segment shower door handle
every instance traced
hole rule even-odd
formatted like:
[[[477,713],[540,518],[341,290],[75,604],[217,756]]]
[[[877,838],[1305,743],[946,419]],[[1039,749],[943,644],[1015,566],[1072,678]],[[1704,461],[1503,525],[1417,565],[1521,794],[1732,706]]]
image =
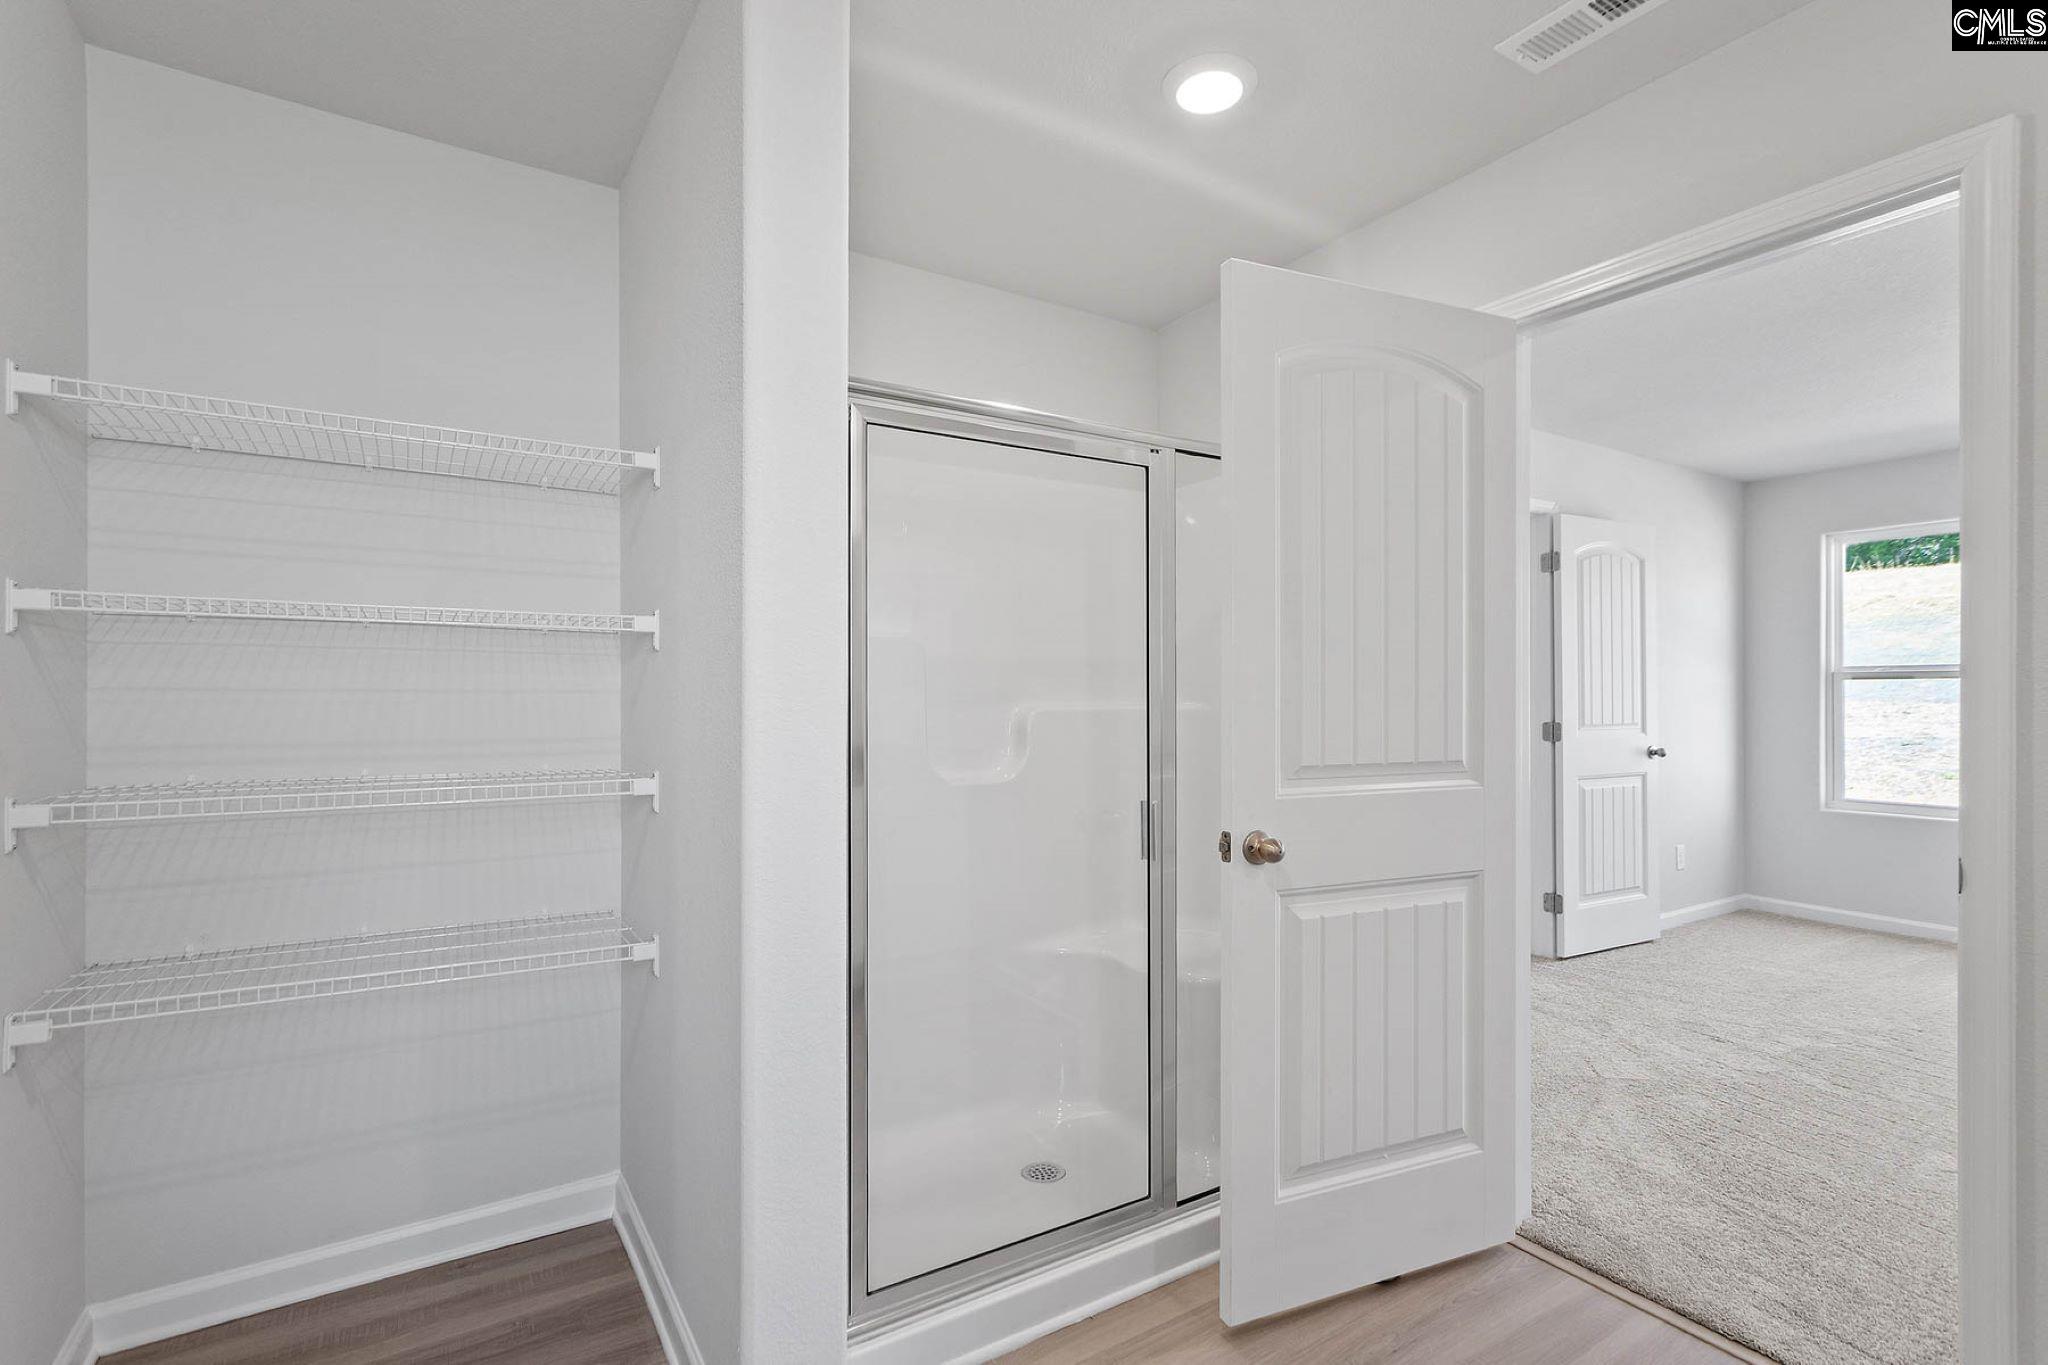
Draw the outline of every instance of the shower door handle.
[[[1284,847],[1278,838],[1256,829],[1247,834],[1243,843],[1244,861],[1256,865],[1279,863],[1284,859]]]

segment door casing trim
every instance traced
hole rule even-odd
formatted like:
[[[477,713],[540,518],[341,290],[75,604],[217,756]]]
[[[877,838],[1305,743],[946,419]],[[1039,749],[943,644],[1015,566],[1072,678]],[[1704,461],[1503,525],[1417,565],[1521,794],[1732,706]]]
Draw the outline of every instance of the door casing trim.
[[[2020,681],[2018,674],[2019,475],[2023,424],[2020,355],[2020,126],[2007,116],[1485,305],[1522,325],[1522,375],[1527,379],[1530,336],[1543,327],[1593,308],[1776,251],[1873,228],[1954,195],[1960,210],[1962,520],[1971,535],[1971,573],[1963,607],[1963,672],[1971,680],[1963,712],[1961,849],[1967,874],[1960,897],[1959,996],[1960,1263],[1963,1357],[1977,1365],[2006,1365],[2019,1361],[2019,1219],[2018,898]],[[1530,1052],[1527,954],[1519,967],[1518,1200],[1525,1218],[1530,1204]],[[1522,709],[1528,711],[1529,657],[1526,641],[1517,666]],[[1519,604],[1526,631],[1529,587],[1525,564]],[[1529,811],[1523,802],[1521,838],[1527,848]],[[1527,417],[1527,382],[1518,398]]]

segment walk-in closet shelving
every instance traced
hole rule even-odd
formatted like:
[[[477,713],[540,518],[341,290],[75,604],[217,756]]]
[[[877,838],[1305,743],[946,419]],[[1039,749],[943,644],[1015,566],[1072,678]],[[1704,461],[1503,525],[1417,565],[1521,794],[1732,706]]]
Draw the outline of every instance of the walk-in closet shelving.
[[[19,830],[66,826],[425,808],[637,796],[648,796],[659,810],[659,773],[639,774],[610,770],[540,770],[519,773],[384,775],[332,778],[268,779],[97,787],[31,800],[8,798],[3,809],[5,849],[13,851]]]
[[[23,398],[44,399],[84,414],[87,435],[93,438],[446,475],[616,495],[626,475],[644,470],[659,487],[661,454],[524,438],[406,422],[323,412],[282,405],[193,395],[28,372],[7,361],[4,370],[5,414],[15,415]]]
[[[535,631],[545,633],[645,635],[659,648],[659,613],[634,615],[329,602],[24,587],[9,579],[5,583],[5,633],[14,633],[24,611],[137,617],[425,626]]]
[[[607,911],[568,913],[202,952],[89,966],[0,1022],[0,1071],[12,1070],[16,1050],[86,1026],[579,967],[648,962],[659,975],[659,942]],[[17,415],[23,399],[40,399],[81,415],[88,438],[264,456],[617,495],[627,477],[643,473],[660,486],[660,453],[571,444],[102,383],[23,371],[8,359],[0,376],[6,416]],[[603,768],[514,772],[245,779],[97,787],[34,799],[6,798],[0,816],[5,851],[15,851],[18,831],[45,828],[647,796],[659,812],[660,775]],[[26,587],[5,581],[5,632],[15,634],[22,613],[476,628],[574,634],[645,635],[659,649],[659,615],[400,605]]]
[[[57,1031],[104,1024],[578,967],[646,961],[659,976],[659,939],[630,929],[614,912],[589,912],[231,949],[89,966],[46,993],[27,1009],[7,1015],[0,1029],[0,1072],[12,1070],[16,1049],[49,1041]]]

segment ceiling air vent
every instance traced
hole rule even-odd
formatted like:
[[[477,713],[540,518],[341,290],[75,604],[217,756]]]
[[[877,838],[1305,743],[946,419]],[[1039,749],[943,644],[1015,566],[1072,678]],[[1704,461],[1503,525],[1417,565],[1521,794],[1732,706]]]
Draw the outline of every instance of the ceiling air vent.
[[[1665,2],[1661,0],[1573,0],[1536,21],[1497,46],[1496,50],[1520,67],[1531,72],[1544,70],[1622,25]]]

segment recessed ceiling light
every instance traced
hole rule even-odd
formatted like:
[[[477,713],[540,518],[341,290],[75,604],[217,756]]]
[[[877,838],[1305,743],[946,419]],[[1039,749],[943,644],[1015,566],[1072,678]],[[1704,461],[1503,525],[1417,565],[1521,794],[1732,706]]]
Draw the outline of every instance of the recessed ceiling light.
[[[1256,73],[1248,62],[1228,54],[1207,54],[1181,63],[1167,74],[1165,91],[1178,107],[1189,113],[1206,116],[1221,113],[1239,104],[1256,87]]]

